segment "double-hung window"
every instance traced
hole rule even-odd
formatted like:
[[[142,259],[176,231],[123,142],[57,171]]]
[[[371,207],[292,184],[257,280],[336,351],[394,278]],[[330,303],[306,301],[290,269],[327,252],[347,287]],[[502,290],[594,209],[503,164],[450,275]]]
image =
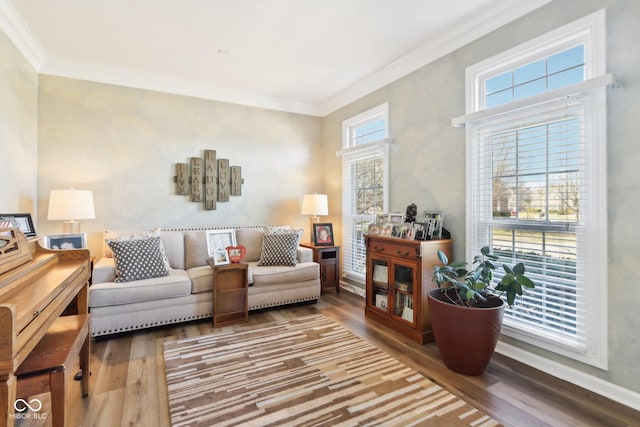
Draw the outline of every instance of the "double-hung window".
[[[604,50],[604,12],[598,12],[530,42],[467,68],[467,115],[453,120],[454,124],[464,124],[467,132],[467,258],[488,244],[505,264],[524,262],[528,273],[536,285],[506,311],[503,332],[507,335],[601,368],[607,368],[606,262],[606,86],[611,77],[605,73]]]
[[[389,130],[388,121],[388,105],[386,103],[344,121],[343,126],[343,150],[338,153],[342,157],[343,173],[343,188],[342,192],[343,206],[342,220],[343,228],[343,273],[346,278],[358,283],[365,284],[366,254],[364,242],[364,235],[370,223],[375,221],[376,214],[386,212],[388,203],[388,143]]]

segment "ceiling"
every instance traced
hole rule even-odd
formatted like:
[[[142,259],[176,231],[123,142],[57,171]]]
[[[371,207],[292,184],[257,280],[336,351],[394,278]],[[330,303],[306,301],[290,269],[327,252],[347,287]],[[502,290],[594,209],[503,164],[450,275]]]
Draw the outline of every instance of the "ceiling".
[[[0,0],[0,25],[40,74],[49,74],[180,94],[313,115],[323,116],[534,9],[551,0],[160,0]]]

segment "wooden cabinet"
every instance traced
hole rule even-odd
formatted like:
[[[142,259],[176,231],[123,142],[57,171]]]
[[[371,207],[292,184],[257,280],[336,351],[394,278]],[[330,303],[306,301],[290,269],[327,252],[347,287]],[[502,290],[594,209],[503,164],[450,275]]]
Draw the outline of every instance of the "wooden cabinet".
[[[16,373],[18,369],[54,325],[59,317],[72,302],[76,312],[84,319],[88,319],[88,280],[90,276],[90,253],[87,249],[53,251],[35,245],[32,250],[33,256],[31,261],[0,274],[0,426],[14,426],[14,405],[18,397],[16,393],[17,387]],[[88,320],[86,326],[77,330],[85,335],[79,338],[85,343],[80,356],[83,369],[88,367],[90,352],[89,345]],[[88,394],[89,375],[82,375],[82,395]]]
[[[313,250],[313,261],[319,264],[320,272],[321,288],[322,292],[326,289],[335,290],[338,294],[340,282],[339,276],[340,272],[340,266],[339,262],[340,258],[340,246],[316,246],[311,243],[301,243],[302,246]]]
[[[437,287],[431,276],[434,266],[439,263],[436,252],[441,249],[450,258],[452,257],[452,240],[442,240],[420,241],[388,237],[367,235],[365,239],[367,253],[366,260],[366,296],[365,315],[422,344],[433,341],[434,337],[432,332],[427,301],[428,291]]]
[[[208,260],[208,264],[213,268],[213,287],[212,291],[213,317],[213,326],[215,327],[248,321],[248,265],[245,263],[235,263],[227,265],[215,266],[212,260]]]

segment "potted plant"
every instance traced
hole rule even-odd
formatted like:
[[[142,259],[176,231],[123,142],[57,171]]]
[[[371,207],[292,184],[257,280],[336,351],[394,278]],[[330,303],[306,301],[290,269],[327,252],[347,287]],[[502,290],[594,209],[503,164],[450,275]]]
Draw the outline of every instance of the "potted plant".
[[[503,264],[505,274],[497,285],[493,285],[493,274],[496,267],[494,263],[499,258],[490,253],[490,248],[486,245],[474,258],[470,270],[466,262],[449,262],[447,257],[442,251],[438,251],[438,257],[443,265],[434,267],[433,278],[439,287],[429,292],[428,300],[433,331],[444,363],[450,369],[466,375],[479,375],[484,372],[493,354],[501,330],[505,304],[500,295],[506,294],[507,303],[510,307],[515,301],[516,296],[523,294],[523,288],[534,288],[534,284],[525,274],[525,267],[522,262],[512,267]]]

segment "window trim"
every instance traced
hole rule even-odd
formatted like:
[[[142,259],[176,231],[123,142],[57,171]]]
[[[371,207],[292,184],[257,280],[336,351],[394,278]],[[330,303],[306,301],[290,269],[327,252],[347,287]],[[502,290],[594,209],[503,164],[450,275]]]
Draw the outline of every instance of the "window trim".
[[[466,115],[452,119],[452,125],[459,127],[494,115],[511,113],[528,106],[558,98],[569,97],[576,93],[588,92],[589,100],[586,104],[590,139],[596,143],[587,147],[586,152],[592,173],[587,182],[589,194],[593,199],[589,216],[594,219],[589,225],[594,234],[586,248],[588,260],[595,260],[585,273],[589,285],[587,294],[590,317],[586,332],[590,336],[585,351],[553,341],[545,340],[542,336],[504,324],[503,334],[568,357],[607,370],[608,350],[607,264],[607,245],[598,243],[607,241],[606,130],[606,94],[603,86],[614,84],[613,75],[606,74],[605,41],[605,11],[601,10],[502,53],[466,68]],[[585,46],[585,81],[580,83],[487,109],[484,108],[484,82],[489,78],[573,46],[583,42]],[[467,195],[466,236],[467,258],[472,259],[472,242],[475,226],[472,214],[472,190],[475,186],[471,172],[472,151],[469,147],[473,140],[473,126],[466,126]]]
[[[342,157],[342,170],[345,171],[345,162],[350,158],[356,157],[360,154],[372,151],[380,153],[383,159],[384,165],[384,173],[383,184],[384,188],[383,205],[385,211],[388,211],[389,199],[389,146],[391,141],[389,137],[390,126],[389,113],[389,107],[387,102],[379,105],[345,120],[342,123],[342,143],[343,149],[335,153],[337,157]],[[383,139],[359,145],[352,145],[351,130],[354,128],[379,119],[384,117],[386,126]],[[350,221],[358,216],[350,213],[351,208],[348,203],[352,189],[351,184],[348,186],[344,184],[348,178],[343,176],[342,181],[342,202],[343,206],[342,211],[343,230],[347,228],[345,221]],[[365,280],[364,273],[361,277],[350,270],[344,268],[347,264],[343,258],[343,276],[351,280],[364,284]],[[344,247],[342,253],[344,258],[349,251]],[[343,246],[346,246],[346,242],[343,238]],[[346,231],[342,234],[346,236]]]

